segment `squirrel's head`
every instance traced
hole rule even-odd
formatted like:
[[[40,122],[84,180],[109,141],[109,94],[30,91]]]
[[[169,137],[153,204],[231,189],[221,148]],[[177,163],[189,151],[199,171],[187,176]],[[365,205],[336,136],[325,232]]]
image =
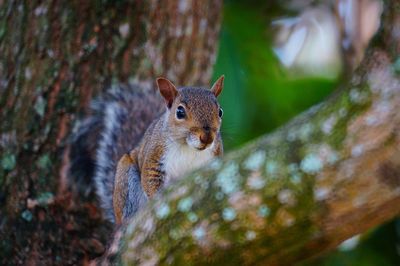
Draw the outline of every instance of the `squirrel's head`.
[[[182,144],[186,144],[198,150],[203,150],[212,146],[219,133],[223,112],[217,100],[218,95],[220,94],[223,88],[223,84],[224,76],[221,76],[210,89],[199,88],[195,87],[183,87],[178,89],[168,80],[164,78],[157,78],[157,84],[161,94],[165,100],[167,108],[167,117],[168,129],[173,140]]]

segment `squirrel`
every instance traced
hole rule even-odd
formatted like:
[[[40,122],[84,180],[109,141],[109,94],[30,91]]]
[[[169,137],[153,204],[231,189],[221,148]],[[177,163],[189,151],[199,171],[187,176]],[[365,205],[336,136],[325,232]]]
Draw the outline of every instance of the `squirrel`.
[[[165,78],[158,78],[156,82],[159,93],[154,90],[145,90],[135,85],[114,87],[92,103],[92,114],[78,124],[73,135],[70,151],[70,165],[69,174],[76,185],[75,187],[87,197],[94,191],[99,200],[105,217],[110,221],[119,224],[124,220],[132,216],[141,208],[145,206],[146,202],[171,181],[181,178],[186,174],[202,166],[214,158],[223,155],[223,145],[220,130],[223,112],[217,99],[223,88],[224,76],[221,76],[210,89],[195,87],[183,87],[177,88],[172,82]]]

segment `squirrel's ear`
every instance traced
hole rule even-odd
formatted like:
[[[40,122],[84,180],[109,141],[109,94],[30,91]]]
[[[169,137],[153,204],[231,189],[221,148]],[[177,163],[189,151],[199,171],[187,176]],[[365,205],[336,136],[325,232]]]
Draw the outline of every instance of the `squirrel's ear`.
[[[157,85],[161,94],[164,98],[166,102],[168,108],[171,108],[172,104],[178,93],[178,92],[175,86],[172,82],[165,78],[159,77],[161,78],[157,78],[156,83],[157,81]]]
[[[218,97],[218,96],[222,91],[223,87],[224,75],[220,76],[216,82],[215,82],[211,88],[211,90],[216,97]]]

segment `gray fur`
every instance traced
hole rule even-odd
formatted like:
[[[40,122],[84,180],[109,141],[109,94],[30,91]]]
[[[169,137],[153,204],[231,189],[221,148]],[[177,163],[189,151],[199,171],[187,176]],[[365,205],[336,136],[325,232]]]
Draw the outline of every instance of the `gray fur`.
[[[70,158],[71,164],[69,173],[76,189],[86,197],[90,196],[94,190],[98,198],[104,214],[107,219],[113,222],[114,218],[112,199],[115,173],[117,162],[123,154],[128,152],[137,145],[151,122],[161,114],[165,107],[163,99],[156,90],[145,91],[135,86],[119,86],[110,89],[102,96],[93,101],[91,108],[91,115],[80,123],[72,138]],[[132,215],[145,201],[141,195],[143,192],[140,183],[140,175],[135,173],[129,181],[128,201],[132,202],[124,210],[124,215]]]
[[[146,204],[147,200],[147,196],[144,192],[142,188],[140,176],[138,170],[134,167],[132,165],[128,171],[129,180],[128,178],[128,193],[126,199],[126,200],[123,211],[123,218],[124,220],[129,217],[133,216],[138,210]]]

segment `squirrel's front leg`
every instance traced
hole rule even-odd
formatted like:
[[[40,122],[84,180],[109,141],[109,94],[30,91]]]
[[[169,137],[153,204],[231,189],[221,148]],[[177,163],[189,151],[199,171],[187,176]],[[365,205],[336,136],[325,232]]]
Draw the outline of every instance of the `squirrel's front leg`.
[[[137,167],[136,154],[135,150],[128,154],[124,154],[119,161],[117,165],[115,178],[114,181],[113,202],[114,214],[117,224],[121,223],[123,216],[123,210],[125,205],[128,192],[128,182],[129,178],[134,178],[130,176],[131,172],[130,170]]]
[[[162,168],[162,164],[158,158],[158,160],[150,159],[145,162],[142,168],[141,177],[141,181],[143,189],[147,195],[148,197],[152,197],[160,188],[164,182],[165,178],[165,172]]]

